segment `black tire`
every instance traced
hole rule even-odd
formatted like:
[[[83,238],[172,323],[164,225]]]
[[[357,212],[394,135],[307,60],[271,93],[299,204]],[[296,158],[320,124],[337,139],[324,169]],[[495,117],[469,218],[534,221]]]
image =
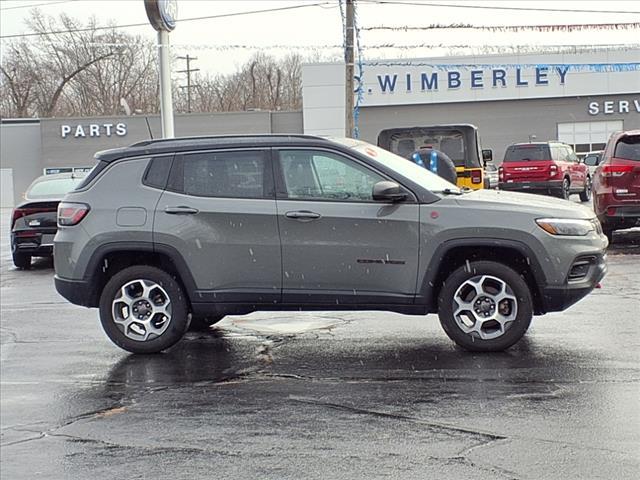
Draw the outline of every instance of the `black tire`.
[[[579,195],[581,201],[584,202],[591,200],[591,187],[592,189],[591,181],[591,177],[587,176],[585,181],[585,185],[584,189]]]
[[[570,189],[570,182],[569,178],[564,177],[561,188],[558,194],[559,197],[566,200],[569,200],[571,194]]]
[[[518,342],[527,330],[531,322],[533,314],[532,295],[526,282],[519,274],[509,267],[501,263],[490,261],[475,261],[459,268],[448,276],[438,296],[438,313],[441,324],[448,337],[460,346],[470,351],[480,352],[503,351]],[[506,306],[511,308],[516,307],[515,318],[504,327],[504,332],[495,338],[484,339],[474,332],[468,333],[463,330],[454,317],[454,297],[460,288],[468,281],[486,275],[502,281],[513,294],[515,302],[509,301]],[[489,280],[490,284],[494,282],[493,278]]]
[[[143,265],[139,265],[126,268],[113,276],[106,284],[101,294],[99,307],[101,324],[108,337],[121,348],[130,352],[144,354],[157,353],[169,348],[179,341],[186,332],[189,325],[188,310],[188,303],[180,285],[172,276],[159,268]],[[143,280],[155,283],[165,291],[171,306],[171,316],[167,327],[162,333],[154,338],[142,341],[133,339],[126,335],[122,328],[115,323],[112,310],[112,303],[123,286],[136,280]]]
[[[191,321],[189,327],[188,331],[206,331],[213,325],[219,322],[224,319],[224,315],[209,315],[205,316],[197,315],[192,315]]]
[[[613,236],[614,228],[613,228],[609,226],[604,226],[603,224],[603,233],[605,234],[609,241],[609,245],[611,245],[613,242]]]
[[[23,253],[18,252],[14,252],[12,255],[14,264],[18,269],[27,270],[31,268],[31,263],[32,259],[31,255]]]

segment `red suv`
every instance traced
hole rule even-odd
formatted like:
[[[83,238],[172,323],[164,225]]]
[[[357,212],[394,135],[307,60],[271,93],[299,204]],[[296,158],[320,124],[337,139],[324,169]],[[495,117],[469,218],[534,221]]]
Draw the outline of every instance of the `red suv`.
[[[609,140],[594,175],[593,183],[594,197],[593,206],[604,231],[611,241],[613,231],[619,229],[630,228],[636,225],[640,220],[640,130],[614,133]]]
[[[503,162],[499,170],[499,188],[503,190],[513,190],[553,194],[565,199],[574,193],[579,193],[581,201],[588,201],[591,197],[591,180],[588,167],[578,159],[572,148],[567,144],[556,142],[537,142],[533,143],[521,143],[512,145],[507,148]]]

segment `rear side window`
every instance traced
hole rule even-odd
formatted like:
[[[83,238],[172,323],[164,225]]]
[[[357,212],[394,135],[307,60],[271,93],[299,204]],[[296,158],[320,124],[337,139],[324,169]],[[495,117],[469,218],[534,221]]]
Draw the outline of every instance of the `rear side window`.
[[[266,158],[266,151],[254,151],[212,152],[186,154],[176,157],[176,166],[172,170],[169,189],[194,196],[237,198],[264,198],[273,194],[271,170]]]
[[[551,154],[547,145],[513,145],[508,147],[505,153],[504,163],[505,162],[540,161],[551,160]]]
[[[636,135],[637,136],[630,136],[622,137],[617,143],[615,149],[614,157],[616,158],[629,160],[640,161],[640,136]]]
[[[165,156],[163,157],[156,157],[151,160],[144,176],[143,180],[143,184],[153,187],[162,189],[166,188],[167,183],[172,164],[173,158],[172,156]]]

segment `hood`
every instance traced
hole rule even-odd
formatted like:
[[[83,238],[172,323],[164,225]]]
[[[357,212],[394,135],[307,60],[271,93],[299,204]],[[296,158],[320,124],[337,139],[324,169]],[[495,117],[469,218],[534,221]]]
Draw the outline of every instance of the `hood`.
[[[595,217],[594,212],[589,208],[577,203],[552,197],[534,194],[482,189],[466,193],[456,198],[456,202],[461,206],[480,206],[497,210],[518,211],[546,217],[581,219],[591,219]]]

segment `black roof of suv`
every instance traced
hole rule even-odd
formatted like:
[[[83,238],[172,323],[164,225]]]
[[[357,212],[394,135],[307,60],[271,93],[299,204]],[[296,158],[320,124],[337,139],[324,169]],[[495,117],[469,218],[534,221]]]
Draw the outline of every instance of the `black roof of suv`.
[[[332,144],[328,139],[309,135],[295,134],[288,134],[276,135],[271,134],[267,135],[230,135],[186,137],[167,139],[147,140],[135,143],[130,146],[96,152],[96,159],[108,163],[121,158],[142,155],[177,152],[210,148],[255,146],[300,145],[300,146],[323,143]]]

